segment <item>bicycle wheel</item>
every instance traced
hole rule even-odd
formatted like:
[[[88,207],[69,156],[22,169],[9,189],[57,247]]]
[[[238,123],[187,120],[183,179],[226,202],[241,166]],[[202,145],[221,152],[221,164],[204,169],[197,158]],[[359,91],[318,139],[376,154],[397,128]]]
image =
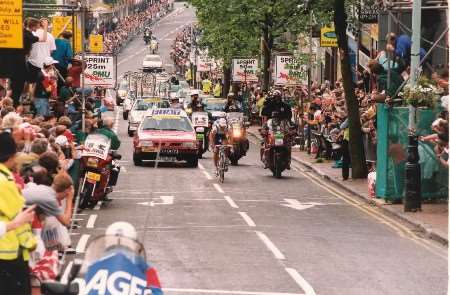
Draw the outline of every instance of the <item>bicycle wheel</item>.
[[[223,150],[220,151],[219,160],[219,179],[222,184],[224,182],[225,166],[226,164]]]

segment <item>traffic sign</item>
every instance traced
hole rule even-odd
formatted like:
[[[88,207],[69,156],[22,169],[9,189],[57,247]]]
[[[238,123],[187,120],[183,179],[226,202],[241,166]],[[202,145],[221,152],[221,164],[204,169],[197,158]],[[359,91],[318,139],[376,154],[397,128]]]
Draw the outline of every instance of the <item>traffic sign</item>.
[[[73,33],[73,38],[75,38],[75,45],[74,52],[81,52],[82,48],[82,40],[81,27],[79,23],[77,21],[77,17],[74,17],[76,26],[75,27],[75,33],[74,31],[74,27],[72,23],[72,16],[55,16],[53,17],[52,18],[52,33],[55,38],[56,38],[64,31],[69,31]]]
[[[103,48],[103,35],[93,35],[91,34],[89,38],[89,44],[90,52],[97,53],[102,53],[104,49]]]
[[[23,49],[23,17],[22,0],[16,0],[12,1],[0,1],[0,48],[10,48]]]
[[[320,46],[323,47],[338,47],[337,40],[337,38],[334,27],[333,26],[331,27],[322,27],[320,37]]]

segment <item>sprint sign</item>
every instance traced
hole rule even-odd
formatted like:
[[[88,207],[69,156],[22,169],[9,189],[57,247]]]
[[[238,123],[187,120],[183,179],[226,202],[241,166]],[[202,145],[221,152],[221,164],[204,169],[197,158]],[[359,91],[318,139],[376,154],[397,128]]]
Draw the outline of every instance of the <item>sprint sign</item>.
[[[107,88],[114,88],[116,84],[116,64],[114,55],[104,54],[85,54],[86,67],[84,73],[85,85],[95,87],[97,86]]]

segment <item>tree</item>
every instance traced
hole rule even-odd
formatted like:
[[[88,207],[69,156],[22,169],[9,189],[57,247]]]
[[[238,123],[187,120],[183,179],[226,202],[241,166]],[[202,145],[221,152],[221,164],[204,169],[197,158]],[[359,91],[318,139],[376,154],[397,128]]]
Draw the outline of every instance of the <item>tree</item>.
[[[341,59],[341,69],[349,122],[349,133],[350,137],[349,142],[352,170],[352,178],[367,178],[367,168],[365,158],[362,132],[359,114],[359,104],[355,94],[350,63],[347,32],[347,16],[345,4],[346,0],[334,0],[334,22],[338,43],[340,59]]]
[[[38,18],[47,18],[53,14],[52,12],[44,11],[24,11],[24,18],[31,17]],[[56,4],[56,0],[32,0],[34,1],[30,1],[30,3],[37,4]]]

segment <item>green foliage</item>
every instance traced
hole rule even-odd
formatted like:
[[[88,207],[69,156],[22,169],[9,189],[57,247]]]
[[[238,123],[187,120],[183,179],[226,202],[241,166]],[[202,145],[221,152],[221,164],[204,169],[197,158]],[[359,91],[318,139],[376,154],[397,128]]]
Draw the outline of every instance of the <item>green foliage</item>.
[[[39,18],[43,18],[43,17],[47,18],[55,13],[51,12],[43,11],[24,11],[24,18],[30,17]],[[26,3],[41,4],[56,4],[56,0],[25,0],[24,2]]]

